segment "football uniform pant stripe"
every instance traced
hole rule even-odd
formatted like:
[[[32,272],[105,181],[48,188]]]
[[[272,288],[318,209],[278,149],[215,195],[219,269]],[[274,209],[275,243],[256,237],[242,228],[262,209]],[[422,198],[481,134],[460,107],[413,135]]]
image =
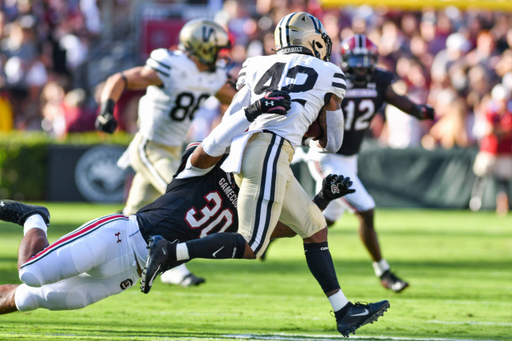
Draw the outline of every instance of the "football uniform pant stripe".
[[[20,269],[19,276],[21,281],[30,286],[35,287],[39,287],[45,284],[52,283],[81,274],[90,270],[103,260],[98,255],[102,253],[101,248],[107,244],[98,237],[98,231],[119,221],[127,221],[130,219],[123,215],[116,214],[97,219],[83,225],[74,231],[64,236],[25,262]],[[117,237],[113,232],[111,237],[114,241]],[[122,240],[120,233],[119,240]]]
[[[252,136],[244,150],[241,173],[236,175],[235,178],[240,187],[238,201],[239,231],[256,255],[256,257],[260,257],[267,247],[272,233],[278,221],[281,221],[303,238],[308,238],[326,226],[325,219],[320,211],[295,178],[290,166],[294,151],[290,143],[281,137],[271,133],[257,133]]]
[[[25,282],[18,287],[15,293],[15,303],[20,311],[28,311],[40,308],[55,310],[79,309],[112,295],[117,294],[134,285],[140,277],[134,250],[140,240],[129,236],[138,236],[138,226],[135,216],[127,217],[116,215],[95,220],[76,230],[81,236],[51,252],[46,256],[20,270],[20,278]],[[93,232],[85,234],[86,229],[96,225]],[[29,281],[40,275],[39,281]],[[66,238],[65,236],[54,244]]]
[[[146,148],[148,141],[146,138],[143,138],[138,146],[138,154],[142,163],[151,174],[154,179],[158,184],[158,188],[164,188],[164,193],[167,186],[167,183],[159,173],[158,171],[150,161],[146,153]]]

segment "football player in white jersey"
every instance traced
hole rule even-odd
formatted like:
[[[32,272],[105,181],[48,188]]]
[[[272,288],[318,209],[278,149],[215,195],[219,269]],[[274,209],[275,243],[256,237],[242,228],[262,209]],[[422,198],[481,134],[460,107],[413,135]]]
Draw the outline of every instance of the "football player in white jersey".
[[[152,51],[145,65],[127,70],[109,77],[101,95],[101,109],[96,121],[97,130],[113,133],[118,125],[113,115],[115,104],[125,89],[135,90],[147,88],[146,94],[140,99],[138,112],[140,124],[140,130],[135,136],[125,155],[129,156],[129,162],[136,173],[132,183],[127,201],[123,214],[128,215],[136,213],[142,207],[152,202],[164,193],[178,167],[183,145],[194,115],[206,99],[214,94],[222,103],[229,104],[236,91],[227,81],[227,72],[217,60],[220,49],[230,46],[227,32],[218,24],[208,20],[198,19],[186,23],[179,34],[180,50],[172,51],[163,48]],[[162,276],[162,281],[172,284],[180,284],[184,286],[197,285],[204,282],[203,278],[195,277],[184,265]]]
[[[346,337],[361,326],[377,320],[390,306],[388,300],[370,304],[351,304],[340,289],[327,242],[327,224],[321,212],[326,206],[327,201],[322,192],[314,198],[315,205],[294,177],[290,165],[295,149],[303,143],[303,137],[311,124],[317,120],[321,111],[325,110],[325,115],[320,115],[320,124],[326,133],[319,141],[305,140],[311,147],[327,153],[334,153],[340,148],[343,137],[343,115],[341,109],[341,101],[346,93],[345,76],[339,67],[329,62],[332,43],[323,26],[317,18],[305,12],[297,12],[285,16],[278,24],[274,33],[277,55],[249,58],[242,66],[237,85],[239,91],[227,111],[227,116],[245,107],[246,116],[251,117],[251,104],[255,99],[267,98],[265,105],[270,105],[274,99],[266,93],[271,90],[285,91],[290,95],[292,105],[286,116],[262,115],[256,118],[244,134],[231,136],[231,117],[225,116],[222,122],[202,143],[200,151],[210,156],[213,164],[225,153],[226,144],[230,144],[230,152],[222,167],[226,172],[233,172],[240,189],[237,208],[239,219],[239,231],[234,234],[212,234],[201,239],[183,243],[174,243],[158,236],[150,242],[148,258],[141,282],[142,292],[148,292],[156,275],[185,261],[196,258],[237,258],[243,248],[243,258],[252,259],[260,257],[268,245],[270,237],[279,219],[303,238],[307,263],[311,272],[328,298],[335,313],[338,331]],[[212,164],[196,163],[192,156],[188,166],[191,170],[208,169]]]

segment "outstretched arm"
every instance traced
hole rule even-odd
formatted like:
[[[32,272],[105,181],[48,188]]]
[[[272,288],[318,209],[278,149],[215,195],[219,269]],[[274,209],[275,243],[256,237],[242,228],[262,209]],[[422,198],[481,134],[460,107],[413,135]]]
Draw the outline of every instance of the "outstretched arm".
[[[396,107],[402,111],[410,115],[415,117],[420,120],[424,120],[428,119],[433,120],[435,114],[433,108],[427,105],[419,105],[414,103],[406,96],[397,94],[390,85],[385,89],[385,98],[386,102]]]
[[[112,134],[115,130],[117,126],[117,122],[113,115],[115,105],[125,89],[135,90],[144,89],[150,85],[162,86],[162,82],[155,71],[148,66],[139,66],[113,75],[108,78],[101,94],[101,106],[99,115],[96,121],[96,129],[102,131],[107,132]]]

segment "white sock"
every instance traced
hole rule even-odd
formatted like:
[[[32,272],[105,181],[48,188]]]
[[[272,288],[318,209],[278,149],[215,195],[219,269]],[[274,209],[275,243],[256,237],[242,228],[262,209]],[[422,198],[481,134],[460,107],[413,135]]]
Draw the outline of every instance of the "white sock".
[[[373,262],[372,265],[373,265],[376,276],[378,277],[382,276],[382,274],[390,269],[390,267],[386,260],[385,259],[382,259],[378,262]]]
[[[47,231],[47,226],[44,220],[41,216],[40,214],[34,214],[29,217],[26,220],[23,226],[24,228],[24,234],[25,236],[30,229],[37,228],[43,230],[46,235]]]
[[[190,258],[187,245],[185,244],[187,243],[179,243],[176,247],[176,255],[177,261],[187,260],[191,259]]]
[[[334,312],[336,312],[343,308],[348,302],[348,301],[341,289],[339,291],[332,295],[328,297]]]

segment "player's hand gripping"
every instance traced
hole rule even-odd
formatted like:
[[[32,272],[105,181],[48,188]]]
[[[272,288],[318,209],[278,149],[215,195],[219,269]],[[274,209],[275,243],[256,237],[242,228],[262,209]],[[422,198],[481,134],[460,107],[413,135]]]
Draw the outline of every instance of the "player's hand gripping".
[[[290,97],[287,92],[283,91],[273,90],[274,91],[266,92],[265,96],[256,101],[244,110],[247,118],[249,122],[253,122],[259,115],[264,114],[271,114],[286,115],[287,112],[291,107]]]
[[[435,116],[435,113],[433,108],[429,105],[417,105],[416,108],[415,112],[413,115],[420,120],[434,120]]]
[[[106,132],[110,134],[113,134],[117,127],[117,122],[113,115],[115,104],[111,99],[101,102],[101,106],[99,114],[96,119],[95,126],[96,130]]]
[[[322,187],[318,194],[314,197],[314,201],[321,210],[323,210],[326,208],[330,201],[340,198],[348,194],[355,192],[355,189],[350,188],[353,184],[349,177],[345,177],[341,175],[330,174],[324,178],[322,182]]]

